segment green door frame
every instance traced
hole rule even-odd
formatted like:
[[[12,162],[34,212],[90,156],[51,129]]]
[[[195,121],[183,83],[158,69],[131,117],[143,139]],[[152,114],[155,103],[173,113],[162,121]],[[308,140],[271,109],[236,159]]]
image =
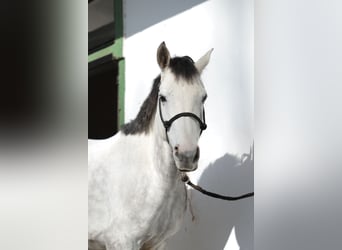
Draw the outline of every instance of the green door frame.
[[[113,0],[114,12],[115,37],[115,43],[105,48],[88,55],[88,63],[110,54],[118,61],[118,70],[119,68],[118,77],[118,129],[124,123],[125,115],[124,117],[125,105],[125,60],[123,56],[123,42],[124,38],[123,29],[123,0]]]

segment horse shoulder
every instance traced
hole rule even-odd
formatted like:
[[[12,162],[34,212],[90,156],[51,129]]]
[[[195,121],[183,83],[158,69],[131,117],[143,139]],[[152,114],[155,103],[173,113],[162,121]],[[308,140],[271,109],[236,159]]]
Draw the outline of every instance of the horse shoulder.
[[[111,216],[110,205],[110,195],[111,181],[110,176],[111,170],[109,166],[113,164],[110,161],[112,152],[122,140],[120,135],[118,134],[108,139],[102,140],[88,140],[88,217],[89,221],[88,225],[89,237],[91,240],[95,235],[99,235],[103,230],[109,226]]]
[[[117,224],[129,226],[133,225],[127,223],[129,217],[137,221],[141,221],[139,210],[143,204],[146,197],[152,198],[154,194],[150,194],[145,190],[150,190],[149,186],[152,182],[149,179],[149,174],[152,162],[151,154],[148,154],[149,142],[144,136],[126,136],[119,133],[116,137],[101,141],[91,141],[88,148],[89,152],[88,187],[88,196],[89,216],[90,224],[93,228],[88,230],[95,232],[103,231],[107,228],[112,228]],[[133,227],[128,230],[133,230]]]

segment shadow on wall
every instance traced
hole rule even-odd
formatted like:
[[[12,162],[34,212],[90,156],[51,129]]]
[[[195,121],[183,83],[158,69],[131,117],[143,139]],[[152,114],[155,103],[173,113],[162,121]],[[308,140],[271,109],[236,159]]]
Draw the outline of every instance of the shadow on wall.
[[[254,197],[236,201],[224,201],[205,196],[195,190],[191,190],[190,194],[193,211],[195,218],[194,222],[191,221],[190,211],[188,211],[185,225],[175,236],[170,242],[170,249],[222,250],[225,246],[234,226],[236,237],[241,250],[252,250],[254,239],[254,215],[253,211],[254,203]],[[218,159],[205,170],[200,178],[199,185],[208,190],[225,195],[236,196],[253,191],[254,169],[253,148],[249,154],[245,154],[239,157],[228,153]]]
[[[130,16],[126,18],[125,23],[125,36],[129,37],[149,27],[167,19],[191,8],[206,1],[207,0],[191,0],[179,1],[161,0],[157,1],[153,0],[146,0],[138,1],[127,0],[125,3],[125,8],[128,12]]]

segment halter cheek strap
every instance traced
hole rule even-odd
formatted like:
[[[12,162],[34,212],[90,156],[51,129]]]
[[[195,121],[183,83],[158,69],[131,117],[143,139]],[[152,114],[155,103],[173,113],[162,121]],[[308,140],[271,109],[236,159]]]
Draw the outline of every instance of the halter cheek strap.
[[[203,112],[202,117],[203,115],[203,121],[196,115],[192,113],[188,112],[184,112],[177,114],[174,116],[169,120],[164,120],[162,113],[161,106],[161,101],[159,98],[159,111],[160,117],[166,132],[166,137],[168,142],[168,138],[167,133],[170,129],[174,121],[182,117],[190,117],[194,119],[199,123],[201,131],[200,134],[201,135],[204,129],[205,130],[207,128],[207,124],[205,122],[205,112],[203,107]]]

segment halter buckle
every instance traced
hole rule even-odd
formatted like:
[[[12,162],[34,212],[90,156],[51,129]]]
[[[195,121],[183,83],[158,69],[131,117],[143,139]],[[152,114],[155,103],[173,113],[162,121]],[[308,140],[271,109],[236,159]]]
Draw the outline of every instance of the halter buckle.
[[[172,122],[168,121],[163,121],[164,127],[168,132],[171,126]]]

